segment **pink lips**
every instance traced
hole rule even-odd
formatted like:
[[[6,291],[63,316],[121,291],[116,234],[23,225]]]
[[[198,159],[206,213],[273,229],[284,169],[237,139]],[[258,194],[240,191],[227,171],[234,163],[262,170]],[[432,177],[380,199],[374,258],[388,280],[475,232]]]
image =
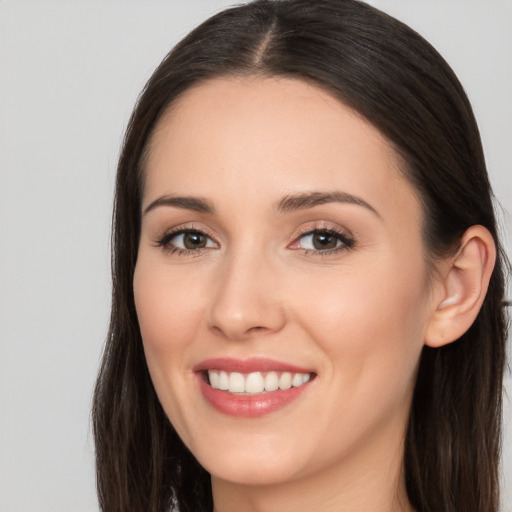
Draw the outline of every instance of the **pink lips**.
[[[206,360],[198,364],[194,368],[201,391],[206,401],[218,411],[226,415],[250,418],[256,418],[278,410],[286,406],[301,396],[309,387],[312,380],[300,386],[284,390],[279,390],[253,395],[236,395],[225,391],[212,388],[205,380],[204,373],[208,370],[217,370],[229,372],[237,372],[245,374],[253,372],[267,372],[272,371],[298,373],[313,373],[310,369],[303,368],[273,360],[261,358],[254,358],[243,360],[228,358],[217,358]]]
[[[249,373],[258,371],[262,372],[273,371],[279,371],[295,373],[310,373],[312,370],[265,358],[253,358],[244,360],[229,358],[216,358],[203,361],[192,369],[197,372],[214,369],[229,372]]]

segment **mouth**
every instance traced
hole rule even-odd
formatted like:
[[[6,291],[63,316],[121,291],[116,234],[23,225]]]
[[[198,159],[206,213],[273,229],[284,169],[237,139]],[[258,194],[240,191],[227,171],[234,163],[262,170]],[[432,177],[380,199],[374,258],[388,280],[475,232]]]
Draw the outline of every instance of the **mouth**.
[[[259,417],[278,410],[290,404],[299,398],[311,385],[317,376],[316,372],[268,359],[254,358],[249,360],[215,359],[205,361],[194,368],[202,394],[206,401],[219,412],[229,415],[250,418]]]
[[[304,385],[314,377],[314,373],[292,372],[283,371],[279,372],[275,371],[265,372],[258,371],[249,373],[231,372],[220,370],[207,370],[203,372],[203,377],[207,383],[214,389],[228,392],[234,394],[245,396],[250,396],[272,392],[279,390],[284,391],[294,387],[298,387]]]

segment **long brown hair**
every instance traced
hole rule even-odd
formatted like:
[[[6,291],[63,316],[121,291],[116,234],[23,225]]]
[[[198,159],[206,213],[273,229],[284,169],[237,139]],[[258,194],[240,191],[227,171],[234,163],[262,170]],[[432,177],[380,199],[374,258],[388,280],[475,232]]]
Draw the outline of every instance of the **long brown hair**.
[[[113,291],[110,329],[94,395],[93,422],[96,445],[98,494],[101,507],[105,512],[163,512],[173,507],[182,512],[211,511],[212,501],[209,476],[183,445],[158,402],[146,365],[133,297],[132,283],[138,248],[145,153],[154,127],[167,107],[192,85],[221,75],[256,75],[293,77],[316,84],[359,112],[385,135],[404,162],[404,175],[413,184],[422,200],[425,221],[423,228],[424,245],[430,262],[451,252],[458,244],[462,233],[477,223],[487,227],[499,247],[492,197],[477,125],[464,90],[446,62],[422,37],[397,20],[358,0],[260,0],[219,13],[195,29],[168,54],[149,80],[138,101],[128,127],[118,167],[113,224]],[[456,342],[437,349],[423,348],[406,439],[404,469],[409,500],[418,512],[496,512],[498,508],[498,465],[500,445],[502,378],[505,361],[506,320],[503,307],[505,256],[500,250],[485,301],[473,326]]]

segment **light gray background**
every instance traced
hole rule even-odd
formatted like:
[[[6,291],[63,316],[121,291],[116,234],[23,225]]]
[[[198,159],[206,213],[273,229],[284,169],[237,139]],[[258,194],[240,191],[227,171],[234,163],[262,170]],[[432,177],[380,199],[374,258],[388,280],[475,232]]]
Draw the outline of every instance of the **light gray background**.
[[[108,321],[109,307],[109,230],[112,190],[118,151],[124,127],[136,97],[150,73],[174,43],[206,16],[233,2],[226,0],[148,1],[139,0],[57,1],[0,0],[0,512],[91,512],[97,510],[94,485],[93,450],[89,422],[91,394]],[[376,0],[372,3],[416,28],[441,51],[460,77],[472,101],[479,120],[491,177],[497,195],[505,208],[512,212],[512,140],[510,123],[512,118],[512,0]],[[507,411],[504,445],[504,511],[512,511],[512,429]],[[506,249],[512,255],[510,235]],[[506,386],[512,391],[511,379],[507,377]],[[503,229],[510,233],[510,219]]]

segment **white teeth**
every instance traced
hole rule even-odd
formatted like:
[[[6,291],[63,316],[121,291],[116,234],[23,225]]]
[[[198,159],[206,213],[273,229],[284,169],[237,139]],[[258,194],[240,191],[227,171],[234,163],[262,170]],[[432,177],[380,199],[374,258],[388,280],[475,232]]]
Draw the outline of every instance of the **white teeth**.
[[[245,391],[245,380],[243,374],[236,372],[232,372],[229,376],[229,391],[232,393],[240,393]]]
[[[278,389],[279,387],[279,378],[276,372],[269,372],[265,377],[265,390],[268,391],[274,391]]]
[[[303,384],[302,375],[303,374],[294,374],[292,380],[292,385],[293,387],[297,387]]]
[[[258,372],[253,372],[248,374],[244,374],[237,372],[230,372],[215,370],[208,370],[208,379],[212,388],[239,394],[256,394],[279,390],[285,390],[303,385],[311,379],[311,374],[307,373],[302,373],[280,372],[272,371],[265,374]]]
[[[292,387],[292,374],[288,372],[283,372],[279,380],[279,388],[282,390],[286,390]]]
[[[208,372],[209,381],[212,388],[217,389],[219,389],[219,373],[215,371],[212,371]]]
[[[229,377],[227,373],[223,371],[220,371],[219,376],[219,385],[218,389],[223,390],[228,390],[229,388]]]
[[[245,381],[245,392],[250,393],[260,393],[264,391],[265,387],[265,380],[260,372],[253,372],[255,373],[250,373],[247,377]]]

